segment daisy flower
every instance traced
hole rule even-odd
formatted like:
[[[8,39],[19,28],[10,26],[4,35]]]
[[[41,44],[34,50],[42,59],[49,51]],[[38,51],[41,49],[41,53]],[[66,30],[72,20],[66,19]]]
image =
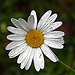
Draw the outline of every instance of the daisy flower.
[[[51,61],[56,62],[59,60],[57,56],[54,54],[50,48],[50,47],[52,48],[61,49],[63,48],[64,40],[63,41],[64,32],[60,31],[54,31],[54,30],[62,25],[62,22],[61,21],[55,22],[54,21],[56,20],[57,16],[57,14],[55,14],[51,15],[52,11],[50,10],[47,11],[41,18],[38,23],[37,25],[37,16],[35,11],[33,10],[32,10],[29,17],[28,16],[28,20],[27,23],[24,19],[20,18],[18,20],[14,18],[11,18],[11,22],[15,25],[15,27],[9,26],[7,27],[8,31],[9,31],[13,34],[7,36],[7,39],[13,41],[6,46],[6,50],[11,50],[8,55],[9,55],[9,58],[13,58],[17,56],[19,56],[17,60],[17,63],[20,64],[20,68],[23,69],[24,67],[27,71],[30,67],[33,59],[35,69],[37,70],[35,71],[40,71],[40,69],[44,69],[45,61],[44,63],[44,58],[43,54],[47,56]]]

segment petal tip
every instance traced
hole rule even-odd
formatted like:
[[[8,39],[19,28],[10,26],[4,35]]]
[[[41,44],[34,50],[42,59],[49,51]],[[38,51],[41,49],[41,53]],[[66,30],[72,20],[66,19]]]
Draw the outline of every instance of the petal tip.
[[[17,19],[13,18],[11,18],[11,22],[14,23],[14,21],[17,21]]]
[[[39,69],[35,71],[39,72],[41,70]]]
[[[11,23],[14,19],[16,18],[11,18]]]
[[[52,10],[48,10],[49,13],[52,13]]]
[[[54,59],[53,62],[58,62],[59,60],[57,57],[55,61]]]
[[[21,65],[20,64],[20,68],[23,69],[25,67]],[[21,62],[21,64],[22,64],[22,63]]]
[[[7,39],[9,40],[9,35],[7,35]]]
[[[31,14],[36,13],[36,12],[37,11],[33,10],[32,9]]]
[[[10,38],[10,34],[9,36],[8,34],[6,38],[9,40],[12,40]]]
[[[57,17],[58,16],[56,13],[53,15]]]
[[[8,54],[9,58],[12,58],[12,56]]]
[[[8,50],[8,46],[7,47],[6,45],[5,50]]]
[[[60,20],[59,25],[61,26],[63,24]]]
[[[22,20],[22,18],[18,18],[18,20]]]
[[[12,26],[8,26],[7,29],[9,31],[10,31]]]
[[[18,57],[17,62],[19,65],[21,63]]]

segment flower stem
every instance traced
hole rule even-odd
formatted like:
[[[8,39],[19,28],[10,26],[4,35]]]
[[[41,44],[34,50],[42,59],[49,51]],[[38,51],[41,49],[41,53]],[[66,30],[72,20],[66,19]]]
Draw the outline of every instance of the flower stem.
[[[71,71],[75,72],[75,70],[66,64],[64,63],[60,60],[58,62],[60,63],[71,70]]]

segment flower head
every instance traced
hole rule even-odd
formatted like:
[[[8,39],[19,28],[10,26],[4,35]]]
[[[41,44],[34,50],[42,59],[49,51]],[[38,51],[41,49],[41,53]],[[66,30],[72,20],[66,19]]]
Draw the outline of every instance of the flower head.
[[[29,17],[28,16],[28,21],[27,23],[24,19],[20,18],[18,20],[13,18],[11,18],[11,22],[15,25],[15,27],[9,26],[6,28],[12,33],[14,34],[12,34],[7,36],[7,39],[13,41],[6,46],[6,50],[12,50],[9,53],[9,57],[12,58],[13,58],[19,55],[18,60],[17,58],[17,63],[20,64],[21,64],[20,67],[21,69],[25,68],[27,70],[30,68],[32,61],[33,60],[36,71],[39,71],[40,69],[44,69],[44,58],[43,54],[45,54],[51,61],[56,62],[59,60],[58,58],[52,51],[49,47],[55,48],[57,49],[61,49],[63,48],[64,40],[63,41],[64,32],[60,31],[54,31],[54,30],[62,25],[62,22],[61,21],[55,22],[56,18],[57,18],[57,14],[55,14],[51,15],[52,11],[50,10],[47,11],[41,18],[38,23],[37,25],[37,16],[35,11],[33,10],[32,10]]]

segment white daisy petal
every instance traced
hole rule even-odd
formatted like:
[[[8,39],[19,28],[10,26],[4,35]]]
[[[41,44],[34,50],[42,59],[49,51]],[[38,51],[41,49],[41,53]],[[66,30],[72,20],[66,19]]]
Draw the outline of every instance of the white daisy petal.
[[[36,52],[34,56],[34,64],[36,71],[39,71],[41,69],[39,68],[44,69],[44,59],[43,54],[40,48],[36,48],[38,49],[35,49],[35,53]]]
[[[31,50],[30,46],[27,46],[27,47],[23,53],[21,53],[17,60],[17,62],[18,64],[22,62],[28,55],[30,52],[31,54]]]
[[[63,37],[59,37],[61,38],[44,38],[45,40],[50,41],[54,41],[61,44],[65,44],[64,43]]]
[[[51,61],[56,62],[59,60],[58,58],[51,50],[47,45],[43,44],[42,44],[41,48],[43,52]]]
[[[31,30],[34,29],[34,16],[32,15],[31,14],[28,18],[28,24]]]
[[[25,67],[26,71],[27,70],[30,68],[33,58],[34,54],[34,50],[33,48],[29,59]]]
[[[24,30],[29,31],[28,23],[23,19],[21,18],[19,18],[18,21]]]
[[[37,25],[37,16],[35,10],[32,10],[30,14],[31,15],[35,16],[34,17],[34,28],[32,29],[36,29]]]
[[[24,52],[21,58],[19,58],[18,63],[21,63],[20,67],[22,69],[25,67],[28,62],[29,59],[30,57],[30,56],[32,49],[29,45],[28,48],[26,50],[28,50],[26,51],[27,52],[27,54]],[[26,55],[24,55],[25,53]],[[28,51],[28,52],[27,52]],[[26,55],[27,55],[27,56]],[[22,57],[23,57],[23,58]],[[22,58],[22,59],[21,58]]]
[[[10,43],[6,46],[6,50],[10,50],[16,47],[21,45],[21,44],[25,43],[25,40],[21,40],[23,41],[14,41]]]
[[[62,22],[61,22],[57,21],[59,22],[54,22],[52,26],[51,27],[52,29],[50,30],[54,30],[62,25]]]
[[[27,44],[25,43],[20,46],[11,50],[9,53],[9,57],[12,58],[16,57],[17,56],[24,51],[27,47],[26,48]]]
[[[57,16],[57,14],[54,14],[50,16],[46,23],[47,24],[52,23],[56,20]]]
[[[18,28],[22,28],[17,19],[13,18],[11,18],[11,22]]]
[[[64,48],[62,47],[64,46],[60,43],[53,40],[49,40],[45,39],[44,42],[45,44],[53,48],[60,49]]]
[[[51,10],[48,10],[41,18],[39,21],[37,28],[39,30],[42,28],[50,16],[52,12]]]
[[[8,35],[7,38],[8,40],[12,40],[16,41],[23,40],[25,39],[25,35],[23,35],[11,34],[12,35]]]
[[[40,66],[38,58],[38,50],[36,48],[35,50],[34,53],[35,51],[34,56],[34,65],[37,72],[41,71],[40,70]]]
[[[41,29],[40,31],[42,32],[49,28],[56,19],[57,18],[57,14],[52,14],[54,15],[50,16],[44,25]]]
[[[37,58],[39,62],[41,70],[42,69],[44,69],[44,59],[43,54],[40,48],[37,48],[37,57],[39,58]]]
[[[65,42],[63,37],[61,37],[57,39],[53,39],[53,40],[62,44],[66,43]]]
[[[55,22],[48,27],[42,32],[43,34],[48,33],[56,29],[62,25],[62,22]]]
[[[22,34],[26,35],[27,33],[27,32],[21,29],[10,26],[8,26],[7,29],[11,32],[17,34]]]
[[[64,32],[60,31],[52,31],[54,32],[50,32],[46,34],[44,34],[45,39],[46,38],[57,38],[61,37],[65,35]]]

